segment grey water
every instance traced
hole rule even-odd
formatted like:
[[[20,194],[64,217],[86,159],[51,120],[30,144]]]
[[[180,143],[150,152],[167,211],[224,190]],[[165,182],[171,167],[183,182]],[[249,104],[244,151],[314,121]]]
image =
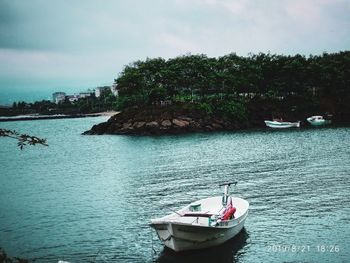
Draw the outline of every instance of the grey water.
[[[70,119],[1,123],[0,127],[47,138],[49,146],[28,146],[22,151],[17,148],[15,140],[8,138],[0,138],[0,246],[10,255],[30,259],[36,262],[55,262],[62,260],[73,262],[350,262],[350,128],[292,129],[283,131],[259,130],[151,137],[117,136],[85,136],[79,135],[94,124],[104,121],[105,117]],[[250,212],[243,231],[236,237],[219,247],[204,250],[181,253],[176,253],[164,248],[148,225],[150,218],[165,215],[195,200],[215,195],[221,195],[222,190],[217,184],[232,180],[239,181],[232,193],[250,201]]]

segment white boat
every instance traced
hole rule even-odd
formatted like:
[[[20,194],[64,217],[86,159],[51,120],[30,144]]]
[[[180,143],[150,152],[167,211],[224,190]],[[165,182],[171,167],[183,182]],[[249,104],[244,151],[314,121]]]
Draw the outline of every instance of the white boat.
[[[166,246],[175,251],[179,251],[208,248],[222,244],[237,235],[242,229],[248,214],[249,204],[246,200],[236,197],[229,196],[229,185],[237,183],[228,183],[221,186],[225,186],[224,195],[206,198],[196,201],[177,211],[160,218],[152,219],[150,226],[155,229],[159,238]]]
[[[326,125],[331,123],[331,120],[327,120],[322,116],[312,116],[308,118],[307,117],[307,121],[312,125],[315,126],[319,126]]]
[[[300,121],[296,122],[287,122],[274,120],[272,121],[266,120],[264,121],[266,125],[267,126],[271,128],[287,128],[296,127],[300,127]]]

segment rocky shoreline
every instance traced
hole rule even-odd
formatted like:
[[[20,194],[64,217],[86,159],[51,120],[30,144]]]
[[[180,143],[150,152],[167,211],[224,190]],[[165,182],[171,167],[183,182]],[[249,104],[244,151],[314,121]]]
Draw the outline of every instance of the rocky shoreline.
[[[262,128],[266,127],[264,121],[274,118],[281,118],[288,121],[301,121],[303,126],[311,126],[306,122],[306,118],[313,115],[321,115],[327,112],[331,112],[333,116],[332,121],[332,126],[350,125],[350,114],[347,109],[339,108],[331,111],[325,107],[319,107],[313,108],[302,101],[287,101],[251,100],[245,107],[244,114],[237,114],[229,117],[219,111],[208,112],[194,103],[179,103],[164,107],[159,105],[137,106],[127,108],[119,113],[114,115],[106,122],[95,125],[89,130],[82,134],[87,135],[118,134],[133,135],[156,135],[177,134],[197,132],[228,131],[256,128]]]
[[[215,115],[209,115],[199,109],[173,108],[168,109],[156,107],[152,107],[140,109],[136,107],[124,111],[111,117],[108,121],[95,125],[89,130],[83,133],[85,135],[119,134],[142,135],[152,135],[175,134],[198,132],[206,132],[226,130],[235,130],[256,127],[256,124],[252,125],[253,122],[233,120],[229,121],[221,116]]]

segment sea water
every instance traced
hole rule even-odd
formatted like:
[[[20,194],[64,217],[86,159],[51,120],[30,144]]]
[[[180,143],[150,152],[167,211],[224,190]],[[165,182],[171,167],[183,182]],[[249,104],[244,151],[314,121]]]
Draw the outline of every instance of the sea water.
[[[350,128],[293,129],[278,131],[268,129],[230,132],[204,133],[170,136],[123,136],[119,135],[85,136],[80,134],[98,122],[106,121],[106,117],[93,118],[25,121],[0,123],[0,127],[47,138],[49,146],[27,146],[21,152],[14,139],[0,137],[0,245],[8,254],[41,262],[55,262],[62,260],[73,262],[345,262],[350,259]],[[223,190],[217,185],[228,181],[238,181],[237,186],[231,189],[232,193],[249,201],[250,209],[245,228],[238,236],[221,246],[199,251],[176,253],[164,248],[148,224],[151,218],[163,216],[195,200],[222,194]]]

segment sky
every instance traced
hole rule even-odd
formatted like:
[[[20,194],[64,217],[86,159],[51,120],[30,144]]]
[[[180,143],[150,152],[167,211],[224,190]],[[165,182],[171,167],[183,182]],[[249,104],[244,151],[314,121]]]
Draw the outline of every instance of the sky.
[[[338,52],[350,49],[350,0],[146,0],[49,0],[0,0],[0,104],[9,104],[14,101],[23,100],[49,99],[53,91],[77,92],[103,85],[111,85],[126,65],[137,60],[158,57],[169,58],[187,54],[205,54],[211,57],[217,57],[234,52],[245,57],[250,53],[269,52],[273,54],[293,55],[298,53],[305,55]]]

